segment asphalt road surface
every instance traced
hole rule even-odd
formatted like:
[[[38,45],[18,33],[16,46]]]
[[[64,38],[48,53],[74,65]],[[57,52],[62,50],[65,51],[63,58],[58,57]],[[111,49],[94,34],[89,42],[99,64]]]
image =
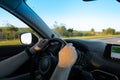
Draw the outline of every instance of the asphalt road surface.
[[[102,42],[115,44],[120,44],[120,36],[115,37],[105,38],[96,39],[92,39],[95,40],[102,41]]]

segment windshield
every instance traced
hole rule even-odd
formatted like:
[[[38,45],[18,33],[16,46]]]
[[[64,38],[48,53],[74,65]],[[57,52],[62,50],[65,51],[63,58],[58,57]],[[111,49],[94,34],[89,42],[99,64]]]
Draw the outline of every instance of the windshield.
[[[53,31],[61,37],[64,38],[75,38],[97,40],[103,41],[107,43],[118,44],[120,44],[120,39],[119,37],[120,33],[120,9],[120,3],[115,0],[98,0],[89,2],[85,2],[82,0],[49,0],[51,1],[45,0],[28,0],[27,3],[45,22]]]

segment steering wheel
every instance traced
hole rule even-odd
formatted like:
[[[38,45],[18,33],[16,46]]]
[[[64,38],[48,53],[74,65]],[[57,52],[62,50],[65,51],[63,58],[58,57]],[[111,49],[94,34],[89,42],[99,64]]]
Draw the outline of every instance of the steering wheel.
[[[49,43],[54,42],[59,42],[61,44],[61,48],[63,48],[67,43],[67,42],[61,39],[57,38],[52,38],[54,39],[50,39],[49,42]]]
[[[54,55],[45,55],[40,58],[40,60],[39,60],[39,71],[42,75],[44,77],[45,80],[48,80],[51,77],[52,73],[54,71],[55,67],[56,67],[58,60],[57,56],[54,56]],[[67,44],[67,42],[61,39],[58,38],[49,39],[48,44],[46,46],[48,46],[48,48],[51,43],[58,42],[60,44],[60,49],[59,50],[62,48]],[[46,53],[46,50],[43,51],[43,54]],[[46,48],[46,49],[48,49]]]
[[[46,52],[48,48],[53,48],[49,46],[51,45],[49,44],[54,43],[56,42],[60,44],[59,46],[59,50],[58,51],[62,48],[67,44],[67,42],[61,39],[57,38],[52,38],[54,39],[50,39],[48,40],[48,44],[44,46],[47,46],[47,48],[45,48],[43,52],[39,54],[44,54],[42,56],[40,55],[41,56],[37,58],[40,58],[38,62],[38,67],[39,73],[42,75],[40,76],[44,78],[41,80],[49,80],[58,62],[58,56],[51,54],[50,56],[50,54],[46,54],[47,52]],[[78,57],[81,55],[77,53]],[[89,79],[88,79],[86,80],[91,80]],[[56,51],[55,53],[57,53]],[[44,55],[45,53],[46,55]],[[58,48],[58,45],[57,46]]]

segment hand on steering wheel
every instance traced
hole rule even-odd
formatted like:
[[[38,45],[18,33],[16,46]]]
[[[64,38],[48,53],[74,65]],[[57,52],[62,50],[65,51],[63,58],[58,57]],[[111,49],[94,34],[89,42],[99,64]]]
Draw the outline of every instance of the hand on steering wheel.
[[[59,51],[59,59],[58,66],[63,67],[69,67],[73,66],[77,59],[77,54],[75,49],[72,45],[72,43],[67,44],[64,42],[61,41],[63,40],[55,39],[56,40],[57,40],[64,44],[65,46]],[[45,39],[41,40],[41,41],[37,43],[31,48],[30,49],[31,52],[34,53],[41,50],[46,47],[49,42],[49,40],[48,39]],[[53,40],[54,42],[54,39]],[[67,45],[65,45],[65,44],[66,44]]]
[[[72,67],[75,63],[77,59],[77,54],[75,49],[72,45],[72,43],[70,43],[65,46],[64,47],[64,48],[59,51],[59,59],[58,66],[61,67],[67,68],[68,67]]]
[[[52,56],[48,54],[44,56],[41,57],[43,58],[38,58],[41,60],[37,63],[41,64],[39,66],[39,70],[42,75],[46,76],[48,77],[44,77],[45,79],[50,77],[50,75],[46,75],[51,71],[51,72],[53,71],[55,66],[56,66],[58,60],[58,66],[63,68],[67,68],[69,67],[71,68],[73,66],[77,59],[77,54],[75,49],[70,42],[68,45],[68,43],[63,40],[62,40],[58,38],[54,38],[50,39],[44,39],[37,43],[32,47],[31,46],[30,51],[33,55],[34,54],[37,52],[42,51],[40,50],[46,49],[50,47],[49,44],[51,43],[58,42],[60,47],[58,48],[62,50],[59,51],[58,57],[59,55],[59,60],[57,56],[53,56],[52,54]],[[45,50],[42,52],[47,51]],[[54,65],[52,64],[53,62],[54,64]]]
[[[48,39],[44,39],[42,40],[34,45],[34,46],[30,48],[30,50],[32,54],[36,53],[36,52],[41,50],[46,47],[49,41]]]

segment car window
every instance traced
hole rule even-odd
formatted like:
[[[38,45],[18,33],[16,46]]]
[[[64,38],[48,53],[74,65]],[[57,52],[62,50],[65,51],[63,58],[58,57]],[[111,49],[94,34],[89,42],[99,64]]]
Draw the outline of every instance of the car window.
[[[49,0],[51,1],[45,0],[27,0],[27,4],[43,19],[52,30],[56,32],[60,37],[65,38],[74,38],[96,40],[102,41],[106,43],[119,44],[120,44],[120,37],[119,39],[120,33],[120,9],[120,3],[115,0],[97,0],[89,2],[86,2],[82,0],[62,0],[56,1],[58,0]]]
[[[0,9],[0,46],[11,45],[21,45],[19,37],[20,34],[24,32],[31,32],[36,34],[37,35],[31,28],[17,18],[6,11],[1,8]]]

